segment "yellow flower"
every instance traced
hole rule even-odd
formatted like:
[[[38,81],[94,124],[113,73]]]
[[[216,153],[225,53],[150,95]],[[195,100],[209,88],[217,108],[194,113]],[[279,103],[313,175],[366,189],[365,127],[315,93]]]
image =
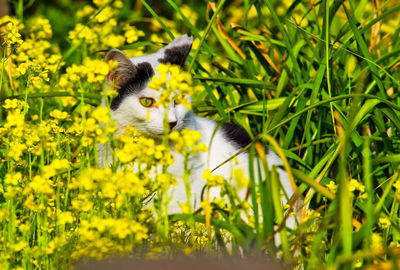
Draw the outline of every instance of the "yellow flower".
[[[96,189],[96,183],[93,176],[94,176],[100,172],[101,172],[101,170],[91,169],[87,169],[80,175],[79,182],[79,186],[80,186],[87,190],[92,190]]]
[[[190,7],[188,5],[184,4],[180,6],[180,9],[186,18],[194,25],[195,25],[198,19],[198,13]]]
[[[26,145],[21,143],[17,141],[14,141],[9,144],[9,150],[7,154],[7,156],[11,157],[12,158],[16,161],[19,161],[21,157],[26,149],[27,148]]]
[[[148,229],[144,225],[137,223],[139,222],[133,221],[132,221],[130,225],[130,228],[133,233],[134,233],[136,242],[137,241],[140,241],[149,237],[148,233]]]
[[[93,143],[93,139],[87,136],[83,136],[81,140],[82,146],[86,147],[91,145]]]
[[[54,194],[54,190],[50,184],[48,179],[46,179],[38,175],[37,175],[33,177],[32,182],[29,183],[29,187],[32,188],[33,191],[37,193],[49,195],[53,195]]]
[[[21,101],[17,99],[6,99],[4,105],[2,106],[6,109],[16,109],[17,107],[22,108],[22,107],[26,107],[28,106],[26,102],[25,101]]]
[[[115,9],[114,11],[110,6],[107,6],[98,14],[97,15],[94,19],[94,21],[99,23],[103,23],[110,19],[115,13]],[[103,2],[105,1],[95,0],[98,2]]]
[[[23,126],[25,121],[24,116],[21,112],[21,110],[19,109],[17,109],[13,111],[8,113],[7,118],[7,123],[3,126],[6,128],[10,128],[14,126]]]
[[[16,185],[20,183],[21,183],[22,178],[22,174],[19,172],[15,173],[7,173],[4,182],[7,184]]]
[[[103,106],[98,106],[92,113],[92,117],[98,121],[100,123],[107,123],[109,121],[110,117],[108,108]]]
[[[53,160],[50,166],[51,167],[55,169],[55,170],[59,170],[68,169],[69,167],[69,161],[66,159],[61,159],[63,160],[58,159],[54,159],[56,160]]]
[[[122,46],[125,42],[125,37],[120,35],[110,34],[111,35],[107,35],[104,39],[104,44],[108,46],[109,47],[113,48]]]
[[[380,217],[378,221],[378,225],[382,228],[384,229],[388,228],[391,224],[391,222],[389,218],[387,217]]]
[[[181,208],[181,212],[184,214],[190,214],[192,212],[192,208],[190,204],[186,202],[187,203],[183,203],[179,204],[180,208]],[[202,201],[201,203],[203,203]]]
[[[137,41],[139,37],[144,36],[145,36],[144,32],[140,30],[139,30],[135,27],[127,25],[124,28],[125,34],[124,34],[127,40],[127,43],[132,43]]]
[[[185,146],[190,148],[191,147],[201,138],[201,134],[199,131],[193,130],[184,129],[182,132],[184,142]]]
[[[111,233],[121,239],[125,239],[131,232],[129,227],[129,223],[125,221],[124,223],[123,221],[114,224],[113,229]]]
[[[101,7],[102,7],[108,3],[109,2],[111,1],[108,0],[93,0],[93,2],[96,6]]]
[[[207,169],[203,171],[202,178],[206,180],[206,185],[210,187],[215,187],[224,185],[225,181],[223,177],[220,175],[213,175],[209,169]]]
[[[329,184],[326,185],[329,190],[333,193],[336,193],[338,186],[334,183],[336,182],[330,181]]]
[[[50,116],[56,119],[62,120],[67,118],[68,117],[68,113],[67,112],[63,112],[57,109],[54,110],[50,112]]]
[[[123,6],[123,2],[119,0],[115,0],[117,1],[113,1],[113,6],[117,8],[122,8]]]
[[[175,130],[173,131],[169,134],[169,139],[175,142],[176,140],[176,142],[180,139],[180,135],[178,131]]]
[[[170,188],[172,186],[176,186],[177,182],[175,178],[172,175],[168,174],[160,173],[162,174],[158,174],[156,180],[157,178],[157,182],[161,187],[162,189],[166,190]]]
[[[130,169],[125,170],[127,171],[120,171],[113,175],[113,178],[115,182],[114,184],[116,189],[120,192],[132,196],[145,194],[146,190],[145,187],[146,181],[147,183],[146,179],[139,179],[139,177]]]
[[[24,207],[30,210],[35,211],[39,211],[39,208],[35,201],[34,195],[30,194],[29,195],[26,199],[23,204]]]
[[[187,153],[194,154],[200,151],[205,152],[208,150],[207,146],[203,143],[198,141],[201,139],[201,133],[198,131],[186,129],[185,129],[181,131],[180,132],[175,130],[173,131],[169,134],[169,138],[174,144],[174,148],[180,153]]]
[[[353,191],[358,190],[360,183],[355,179],[351,179],[349,182],[349,190],[353,192]]]
[[[34,39],[48,39],[52,37],[52,31],[51,26],[48,19],[42,18],[35,18],[32,23],[31,34]]]
[[[88,5],[85,5],[82,9],[78,10],[76,14],[78,18],[86,17],[92,15],[95,11],[95,10],[92,6]]]
[[[206,152],[208,151],[208,147],[202,142],[201,142],[197,144],[192,148],[192,152],[194,153],[199,152]]]
[[[24,241],[19,241],[21,242],[18,242],[12,245],[11,248],[13,251],[18,252],[24,249],[27,245],[28,244]]]
[[[247,188],[249,183],[249,178],[245,177],[242,169],[238,168],[233,170],[233,176],[236,181],[238,189],[239,188]]]
[[[9,218],[9,211],[6,209],[0,209],[0,223],[3,222],[8,222]]]
[[[16,45],[20,45],[24,42],[23,41],[19,32],[18,25],[16,25],[12,22],[11,21],[7,23],[6,23],[5,27],[0,27],[3,29],[0,29],[2,38],[3,38],[3,42],[2,45],[6,44],[7,46]]]
[[[123,163],[127,163],[132,161],[137,157],[139,152],[138,149],[137,144],[132,142],[133,143],[126,143],[122,149],[118,149],[116,152],[116,157]]]
[[[72,214],[70,211],[65,211],[67,212],[61,212],[58,216],[58,222],[63,225],[68,223],[72,224],[74,221]]]
[[[366,199],[367,195],[367,193],[365,191],[365,186],[361,183],[356,180],[357,179],[351,179],[349,182],[349,187],[348,185],[349,191],[350,191],[354,193],[355,191],[359,191],[358,196],[358,198],[362,199]]]
[[[372,250],[379,251],[383,249],[383,240],[381,236],[377,233],[372,233],[371,236],[371,242],[370,246]]]
[[[150,39],[152,42],[160,43],[164,42],[163,38],[159,35],[157,34],[153,34],[155,33],[151,34]]]
[[[19,225],[18,230],[23,233],[26,233],[30,231],[30,226],[28,224],[24,223],[23,223]]]
[[[103,184],[102,187],[101,191],[104,198],[112,199],[116,197],[117,193],[116,186],[112,183],[108,182]]]
[[[97,36],[93,30],[86,26],[79,23],[75,26],[75,28],[69,32],[69,37],[72,41],[72,43],[76,44],[80,44],[79,43],[82,38],[85,42],[85,43],[90,44],[94,42],[97,38]]]
[[[161,105],[165,107],[169,106],[172,98],[175,98],[175,101],[182,104],[187,108],[190,109],[190,103],[187,97],[194,93],[194,87],[192,87],[192,78],[190,74],[182,70],[179,65],[174,65],[167,63],[165,64],[160,64],[157,69],[158,75],[153,76],[151,81],[148,85],[148,87],[162,92],[159,99],[155,105],[156,106]],[[170,78],[174,78],[171,81]]]
[[[83,194],[80,194],[71,201],[72,207],[74,209],[78,211],[87,212],[91,210],[93,206],[93,202],[90,199],[87,193]]]

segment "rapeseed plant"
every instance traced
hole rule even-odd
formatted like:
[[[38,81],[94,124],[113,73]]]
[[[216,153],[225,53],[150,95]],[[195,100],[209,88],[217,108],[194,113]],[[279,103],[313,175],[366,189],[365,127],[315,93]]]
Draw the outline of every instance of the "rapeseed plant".
[[[2,165],[7,171],[1,185],[3,200],[1,204],[1,239],[9,239],[3,242],[0,250],[2,267],[8,269],[43,267],[57,268],[65,262],[65,268],[73,260],[83,257],[101,257],[115,253],[131,251],[133,243],[141,243],[148,238],[148,224],[153,218],[150,210],[142,209],[141,199],[146,195],[150,180],[141,179],[129,169],[114,172],[109,168],[99,169],[93,168],[83,169],[92,163],[96,143],[106,143],[113,138],[116,130],[115,126],[110,120],[108,108],[99,106],[94,111],[84,105],[75,113],[71,114],[68,108],[82,101],[80,93],[74,98],[76,92],[101,91],[106,76],[116,65],[112,62],[108,63],[95,59],[87,58],[82,65],[72,65],[61,75],[57,86],[60,90],[70,93],[71,98],[61,98],[60,103],[62,109],[45,110],[41,104],[40,115],[30,114],[38,108],[35,103],[32,108],[25,100],[9,99],[5,100],[3,108],[7,114],[2,128],[1,151]],[[1,31],[5,46],[14,46],[15,50],[10,54],[11,64],[7,70],[10,80],[11,91],[16,91],[26,96],[38,92],[51,92],[50,79],[64,64],[58,50],[46,40],[51,38],[52,32],[48,20],[39,18],[33,21],[34,26],[27,31],[23,42],[19,31],[25,28],[15,18],[3,17],[1,25],[6,25]],[[161,149],[157,149],[155,156],[159,157]],[[133,32],[129,38],[134,38]]]
[[[184,71],[177,65],[173,65],[169,63],[161,63],[157,69],[157,75],[153,77],[148,87],[152,89],[156,89],[162,92],[155,106],[160,106],[168,107],[172,100],[173,99],[176,104],[183,104],[189,111],[191,108],[191,104],[189,100],[188,101],[188,96],[192,96],[196,90],[199,90],[200,86],[195,87],[193,86],[192,77],[190,74]]]
[[[2,46],[6,45],[8,47],[21,45],[23,42],[20,32],[24,27],[19,21],[19,20],[13,17],[7,16],[5,16],[0,19],[0,28],[2,40]]]
[[[158,16],[144,0],[135,6],[147,8],[153,16],[149,18],[132,11],[125,1],[94,0],[78,9],[72,28],[62,28],[69,43],[65,52],[54,42],[57,31],[46,17],[23,18],[17,6],[18,18],[7,16],[0,18],[1,71],[0,186],[0,269],[67,269],[74,261],[84,258],[101,258],[143,248],[145,257],[169,256],[175,252],[167,243],[173,243],[186,254],[201,253],[253,255],[254,247],[262,253],[286,250],[283,244],[275,248],[269,244],[275,233],[283,232],[275,216],[276,209],[267,212],[269,194],[265,194],[268,178],[256,183],[253,175],[246,179],[240,170],[233,172],[233,179],[225,179],[208,171],[202,174],[206,187],[201,211],[194,213],[189,201],[181,205],[182,214],[169,215],[167,207],[169,201],[168,190],[177,182],[166,170],[173,162],[169,142],[186,158],[208,148],[199,141],[199,133],[187,130],[166,134],[162,143],[143,136],[130,126],[119,134],[109,114],[107,97],[104,106],[98,106],[103,96],[112,97],[117,91],[103,87],[105,78],[118,63],[102,61],[99,51],[126,46],[129,57],[144,54],[147,45],[155,46],[189,30],[196,37],[188,73],[175,66],[161,65],[150,86],[164,92],[158,105],[167,107],[171,102],[180,103],[191,109],[187,97],[194,95],[194,109],[218,120],[233,120],[247,127],[257,141],[257,133],[268,133],[276,138],[289,160],[302,194],[315,193],[297,231],[288,231],[290,258],[303,269],[323,268],[338,269],[382,266],[389,259],[396,263],[400,239],[398,231],[399,196],[398,163],[398,54],[398,5],[389,1],[377,6],[368,2],[332,5],[327,1],[309,4],[298,1],[241,1],[208,3],[206,16],[200,14],[197,3],[178,6],[172,1],[166,1],[174,11],[172,16]],[[98,144],[106,145],[112,157],[109,166],[98,167]],[[234,192],[249,185],[252,189],[251,199],[244,201]],[[209,199],[209,188],[219,188],[229,199]],[[186,182],[191,171],[185,170],[183,178]],[[195,86],[192,73],[203,87]],[[337,136],[335,130],[340,130],[347,136]],[[157,194],[154,205],[147,203]],[[255,166],[255,175],[263,168]],[[191,185],[186,185],[189,199]],[[293,200],[284,209],[290,210]],[[338,116],[334,122],[330,114]]]

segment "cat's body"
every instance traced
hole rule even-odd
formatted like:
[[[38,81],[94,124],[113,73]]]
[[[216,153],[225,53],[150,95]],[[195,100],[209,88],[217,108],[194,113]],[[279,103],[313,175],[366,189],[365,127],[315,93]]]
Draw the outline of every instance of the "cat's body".
[[[190,157],[189,166],[191,173],[190,179],[191,183],[192,200],[192,204],[196,210],[200,205],[201,193],[205,185],[205,181],[202,177],[203,172],[207,169],[214,170],[213,173],[222,176],[232,184],[232,186],[236,186],[236,182],[233,178],[233,170],[240,169],[243,171],[245,177],[248,178],[248,153],[245,152],[232,159],[232,157],[236,154],[246,145],[250,142],[250,138],[244,129],[232,124],[224,124],[219,127],[215,121],[204,118],[194,116],[191,113],[191,120],[188,129],[200,131],[202,135],[200,141],[207,145],[209,149],[204,153],[200,152]],[[183,181],[178,180],[178,184],[174,189],[172,195],[172,200],[169,206],[169,211],[175,213],[180,212],[179,204],[185,202],[187,198]],[[183,174],[183,156],[172,149],[175,162],[169,169],[170,173],[179,179]],[[273,152],[269,151],[267,155],[268,161],[270,165],[281,165],[281,161]],[[219,188],[210,188],[210,198],[219,197],[220,192]],[[238,190],[240,196],[243,200],[247,191],[246,187]],[[287,176],[285,172],[279,169],[280,176],[287,180]],[[291,190],[290,183],[286,182],[290,185],[285,187]],[[227,164],[220,165],[229,160]]]
[[[157,75],[156,69],[160,63],[170,63],[183,66],[192,45],[192,39],[185,35],[176,39],[168,45],[153,54],[129,59],[121,52],[114,49],[107,54],[106,60],[114,60],[119,62],[118,70],[108,75],[108,82],[113,81],[119,86],[118,95],[111,103],[111,117],[115,119],[118,130],[117,135],[123,132],[126,126],[132,126],[144,135],[159,140],[164,132],[163,122],[166,109],[171,131],[184,129],[197,130],[202,134],[200,141],[210,148],[206,153],[200,152],[191,156],[189,160],[190,182],[192,195],[191,199],[192,205],[195,209],[200,206],[201,194],[206,182],[201,176],[205,169],[216,170],[212,173],[223,176],[226,180],[231,181],[233,169],[242,168],[245,177],[248,177],[248,155],[245,151],[222,166],[220,165],[237,153],[252,140],[244,129],[236,125],[230,124],[217,125],[216,121],[194,116],[193,112],[186,109],[184,105],[171,103],[167,108],[161,106],[155,107],[146,105],[156,103],[161,92],[147,87],[152,77]],[[174,157],[174,162],[169,168],[169,173],[178,178],[178,185],[171,190],[172,199],[169,205],[169,213],[177,213],[181,211],[179,204],[186,202],[187,198],[182,176],[184,171],[183,163],[183,156],[175,151],[171,144],[171,150]],[[293,190],[285,172],[278,168],[282,184],[288,196],[293,195]],[[282,164],[281,160],[271,151],[267,151],[267,158],[269,166]],[[215,188],[210,191],[211,198],[219,196],[219,189]],[[246,188],[239,192],[244,196]],[[142,105],[145,98],[146,104]]]

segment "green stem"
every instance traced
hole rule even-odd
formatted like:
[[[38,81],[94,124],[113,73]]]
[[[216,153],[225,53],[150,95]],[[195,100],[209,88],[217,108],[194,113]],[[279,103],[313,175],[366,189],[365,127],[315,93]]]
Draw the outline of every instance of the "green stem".
[[[200,50],[214,22],[222,8],[226,0],[221,0],[219,3],[217,8],[207,26],[202,37],[201,37],[198,48],[197,48],[190,64],[188,68],[188,72],[190,72],[192,69],[197,57],[198,57]]]
[[[185,187],[185,189],[187,197],[187,205],[190,209],[189,212],[192,212],[191,197],[191,190],[189,178],[190,174],[189,165],[188,167],[189,161],[189,154],[187,151],[184,156],[184,172],[182,177]]]
[[[326,74],[326,78],[329,98],[333,97],[332,96],[331,89],[330,72],[329,53],[330,38],[329,17],[329,5],[328,0],[325,0],[325,36],[326,42],[325,41],[325,46]],[[332,103],[329,103],[330,107],[332,122],[334,128],[335,134],[336,132],[336,128]]]

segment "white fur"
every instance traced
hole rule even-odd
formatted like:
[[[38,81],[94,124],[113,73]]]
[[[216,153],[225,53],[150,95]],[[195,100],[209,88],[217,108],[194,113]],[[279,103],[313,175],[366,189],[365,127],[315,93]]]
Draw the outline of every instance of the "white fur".
[[[247,152],[242,153],[222,166],[219,165],[229,159],[239,151],[233,144],[233,143],[225,138],[221,128],[214,132],[218,125],[215,121],[191,115],[191,125],[187,128],[200,131],[202,135],[200,141],[209,146],[208,152],[204,153],[200,153],[192,157],[189,162],[189,167],[191,171],[190,181],[191,183],[192,203],[195,209],[199,207],[200,198],[202,190],[205,184],[205,180],[201,178],[203,172],[207,169],[212,170],[218,168],[212,173],[222,176],[234,186],[235,185],[232,173],[234,169],[242,169],[245,177],[249,178],[248,156]],[[187,199],[183,181],[180,179],[177,186],[173,191],[173,199],[170,203],[169,210],[172,214],[180,212],[179,204],[187,201]],[[177,153],[174,153],[175,163],[170,167],[169,172],[177,177],[181,177],[183,173],[183,157]],[[294,194],[286,173],[282,170],[278,168],[278,172],[284,187],[289,196]],[[271,151],[268,152],[267,157],[269,166],[281,165],[282,163],[278,156]],[[220,197],[219,188],[211,188],[210,193],[211,199]],[[244,199],[247,190],[243,189],[239,190],[240,198]],[[286,202],[286,199],[282,201]]]
[[[152,98],[158,100],[161,93],[150,88],[146,88],[135,95],[130,95],[125,98],[117,109],[111,111],[112,118],[115,119],[118,130],[117,136],[129,125],[135,127],[136,130],[140,131],[143,135],[157,139],[164,134],[164,129],[163,124],[165,114],[165,110],[168,110],[168,122],[178,122],[176,129],[182,129],[185,121],[183,118],[187,112],[187,109],[182,105],[174,105],[172,101],[168,109],[161,106],[147,108],[142,106],[139,100],[142,97]]]
[[[115,110],[110,111],[112,118],[115,119],[118,130],[117,135],[121,134],[127,125],[131,125],[146,136],[157,139],[161,137],[164,131],[163,125],[165,110],[168,110],[168,118],[169,122],[173,122],[177,121],[177,125],[174,129],[181,130],[185,128],[198,131],[202,133],[201,141],[209,147],[209,151],[205,153],[199,153],[190,157],[189,162],[191,191],[192,195],[191,199],[192,205],[195,209],[199,208],[201,193],[205,184],[205,180],[201,178],[204,170],[208,169],[212,170],[216,168],[239,151],[232,142],[225,138],[222,129],[218,129],[215,133],[218,124],[215,121],[195,116],[182,105],[176,105],[172,103],[166,108],[160,106],[156,108],[147,108],[141,105],[139,101],[139,97],[150,97],[157,100],[161,92],[146,87],[146,88],[137,94],[133,94],[123,99],[119,107]],[[182,155],[178,154],[171,145],[171,150],[175,161],[169,169],[169,173],[178,178],[178,185],[171,189],[172,200],[169,205],[169,213],[177,213],[181,212],[179,204],[187,201],[186,193],[182,177],[184,171],[183,164],[184,164]],[[159,64],[158,59],[162,58],[164,50],[170,47],[183,45],[192,43],[192,39],[185,35],[176,39],[166,47],[153,54],[132,58],[130,60],[134,65],[143,62],[151,63],[155,72]],[[248,154],[244,152],[231,161],[215,170],[214,174],[222,175],[229,182],[232,178],[232,172],[234,168],[241,168],[247,178],[248,176]],[[279,176],[286,192],[289,197],[293,195],[293,191],[289,180],[286,173],[282,170],[278,169]],[[267,158],[269,166],[281,165],[282,163],[278,156],[271,151],[268,151]],[[210,190],[211,199],[220,197],[220,191],[217,187]],[[101,164],[108,164],[105,161],[104,146],[99,149],[104,152],[100,154]],[[242,198],[247,190],[241,190]],[[282,202],[286,202],[285,198]]]

